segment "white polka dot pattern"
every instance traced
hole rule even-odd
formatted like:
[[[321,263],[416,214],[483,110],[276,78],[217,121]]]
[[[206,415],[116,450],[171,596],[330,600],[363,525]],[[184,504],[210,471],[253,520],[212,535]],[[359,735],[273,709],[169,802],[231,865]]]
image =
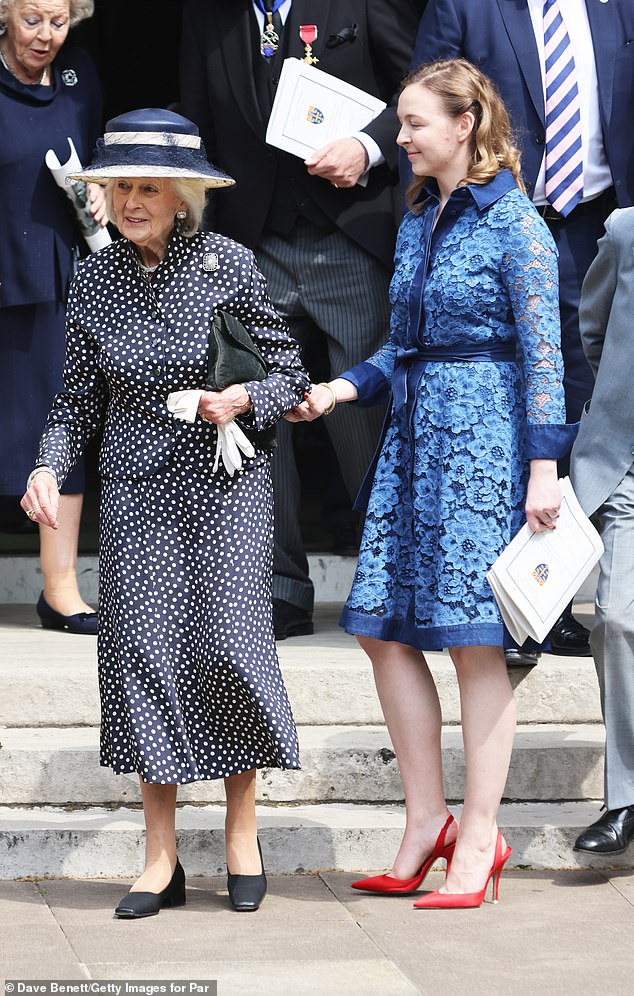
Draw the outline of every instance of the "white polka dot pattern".
[[[37,463],[47,462],[56,469],[59,481],[63,481],[85,446],[86,440],[104,424],[104,434],[100,455],[101,476],[125,478],[149,475],[164,465],[180,438],[196,433],[198,424],[182,423],[167,411],[166,400],[170,391],[201,388],[205,383],[207,344],[211,321],[218,307],[230,312],[247,327],[270,370],[266,380],[246,384],[254,404],[252,423],[260,430],[274,424],[301,400],[310,380],[301,364],[298,346],[288,333],[285,322],[274,311],[251,251],[227,238],[211,233],[200,233],[191,239],[174,236],[151,284],[141,272],[133,246],[123,239],[82,261],[71,287],[67,309],[65,390],[56,397],[42,437]],[[204,268],[203,257],[212,251],[218,255],[218,268],[211,272]],[[216,429],[207,425],[210,452],[214,451]]]
[[[41,441],[39,460],[53,467],[61,481],[84,448],[87,438],[104,425],[100,462],[102,480],[98,662],[102,714],[100,762],[118,773],[139,772],[145,781],[164,784],[225,777],[256,767],[299,768],[296,730],[276,656],[271,615],[273,503],[269,455],[259,449],[233,479],[221,468],[212,474],[216,429],[206,422],[178,423],[165,407],[170,391],[201,387],[205,380],[207,339],[214,310],[221,306],[239,318],[254,338],[270,371],[265,380],[247,385],[254,402],[252,421],[259,429],[271,425],[300,400],[309,382],[296,345],[272,308],[250,251],[227,239],[206,232],[190,240],[174,237],[152,285],[141,275],[133,248],[123,240],[84,261],[74,282],[68,309],[65,390],[56,398]],[[207,252],[218,253],[219,268],[211,273],[202,266]]]

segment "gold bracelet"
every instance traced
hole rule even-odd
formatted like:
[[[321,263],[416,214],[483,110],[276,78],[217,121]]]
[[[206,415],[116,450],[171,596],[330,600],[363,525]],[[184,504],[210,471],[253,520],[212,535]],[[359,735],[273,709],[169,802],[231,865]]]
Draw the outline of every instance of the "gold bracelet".
[[[337,398],[334,390],[331,385],[325,382],[321,382],[316,386],[322,386],[326,388],[331,392],[332,396],[332,402],[330,406],[324,410],[323,414],[326,416],[330,415],[334,410],[337,402]]]

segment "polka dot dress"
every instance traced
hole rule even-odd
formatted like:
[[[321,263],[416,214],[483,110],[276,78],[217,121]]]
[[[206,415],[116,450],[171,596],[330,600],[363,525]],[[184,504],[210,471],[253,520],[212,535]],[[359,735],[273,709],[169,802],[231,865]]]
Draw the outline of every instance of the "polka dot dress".
[[[176,421],[165,407],[169,392],[204,386],[209,323],[217,307],[231,312],[246,325],[270,369],[266,380],[246,385],[254,402],[249,424],[262,430],[300,401],[308,382],[296,345],[271,307],[251,252],[230,241],[205,232],[190,240],[174,237],[151,283],[139,268],[134,248],[122,241],[85,261],[73,285],[68,312],[65,391],[56,398],[41,443],[39,462],[51,464],[62,480],[93,431],[104,425],[100,462],[102,479],[98,664],[102,713],[100,761],[118,773],[139,772],[145,781],[164,784],[226,777],[255,767],[299,768],[296,729],[277,660],[271,617],[273,503],[269,455],[260,449],[232,479],[222,466],[212,474],[216,429],[198,418],[193,425]]]

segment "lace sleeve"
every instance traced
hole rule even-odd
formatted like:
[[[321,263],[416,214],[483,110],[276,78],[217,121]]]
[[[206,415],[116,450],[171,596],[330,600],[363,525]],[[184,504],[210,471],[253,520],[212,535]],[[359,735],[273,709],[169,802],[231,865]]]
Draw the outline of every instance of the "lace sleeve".
[[[509,228],[507,249],[503,257],[503,275],[512,306],[520,355],[526,383],[527,418],[529,422],[540,424],[550,421],[565,421],[563,402],[563,366],[561,357],[557,259],[556,250],[550,234],[541,220],[534,212],[528,211]]]
[[[566,420],[561,345],[557,251],[546,225],[533,209],[523,205],[504,233],[505,245],[502,261],[502,276],[509,295],[515,323],[519,356],[525,380],[529,458],[558,458],[568,451],[574,435],[574,427],[565,427]]]

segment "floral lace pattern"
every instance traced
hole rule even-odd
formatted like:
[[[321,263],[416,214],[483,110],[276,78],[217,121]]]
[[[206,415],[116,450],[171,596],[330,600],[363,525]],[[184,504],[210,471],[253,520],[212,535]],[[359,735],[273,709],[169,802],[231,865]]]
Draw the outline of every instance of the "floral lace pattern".
[[[397,349],[419,343],[430,348],[480,344],[486,349],[503,342],[516,343],[518,362],[428,362],[407,405],[393,411],[376,470],[358,567],[341,623],[351,632],[402,642],[427,650],[460,645],[503,645],[504,628],[485,573],[522,524],[530,457],[553,457],[551,429],[565,423],[559,320],[556,250],[546,227],[525,196],[514,187],[482,210],[464,187],[450,199],[432,237],[427,274],[421,274],[427,213],[437,208],[433,200],[419,216],[408,214],[401,227],[391,292],[393,311],[390,339],[368,362],[391,381]],[[423,315],[420,330],[411,328],[412,296],[422,286]],[[529,426],[533,443],[527,445]]]

